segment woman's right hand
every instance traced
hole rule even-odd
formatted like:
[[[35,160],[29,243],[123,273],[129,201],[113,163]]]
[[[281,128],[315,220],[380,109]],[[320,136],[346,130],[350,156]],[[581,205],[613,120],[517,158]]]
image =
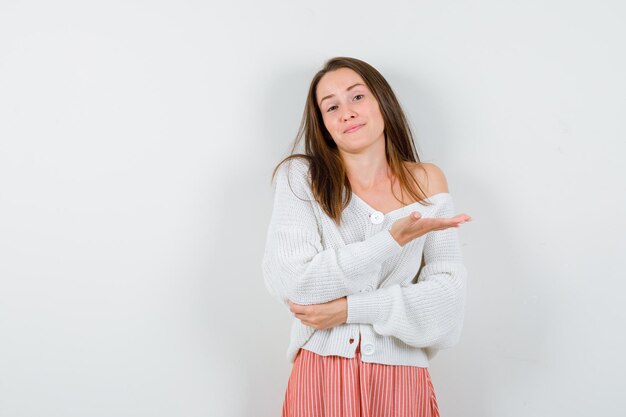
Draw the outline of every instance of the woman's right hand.
[[[411,214],[394,222],[390,229],[390,233],[399,244],[403,246],[411,241],[432,231],[443,230],[452,227],[458,227],[465,222],[473,220],[469,215],[463,213],[450,218],[421,218],[420,212],[412,212]]]

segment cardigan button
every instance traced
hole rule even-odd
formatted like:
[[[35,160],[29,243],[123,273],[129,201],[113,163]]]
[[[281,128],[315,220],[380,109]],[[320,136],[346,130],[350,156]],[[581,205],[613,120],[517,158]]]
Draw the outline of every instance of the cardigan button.
[[[365,292],[373,291],[374,290],[374,286],[370,284],[368,286],[358,291],[362,293]]]
[[[382,212],[378,211],[374,211],[370,216],[370,221],[374,224],[381,224],[384,218],[384,214]]]
[[[363,345],[363,353],[367,355],[370,355],[374,353],[375,349],[373,344],[369,343]]]

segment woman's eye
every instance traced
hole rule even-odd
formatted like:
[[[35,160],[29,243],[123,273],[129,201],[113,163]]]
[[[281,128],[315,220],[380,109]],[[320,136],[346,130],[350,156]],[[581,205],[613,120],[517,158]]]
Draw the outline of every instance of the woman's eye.
[[[357,94],[359,95],[355,95],[354,99],[356,99],[359,98],[359,99],[357,100],[361,100],[364,95],[362,94]],[[328,111],[332,111],[333,109],[334,108],[338,106],[331,106],[331,107],[326,110]],[[360,98],[359,97],[360,97],[362,98]]]

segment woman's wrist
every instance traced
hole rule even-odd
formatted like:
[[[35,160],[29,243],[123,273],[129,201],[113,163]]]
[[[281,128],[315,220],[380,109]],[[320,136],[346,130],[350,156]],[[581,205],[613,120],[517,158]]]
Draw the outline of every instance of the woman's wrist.
[[[398,243],[399,245],[403,247],[407,242],[405,238],[403,237],[401,233],[394,231],[393,228],[389,229],[389,232],[392,236]]]

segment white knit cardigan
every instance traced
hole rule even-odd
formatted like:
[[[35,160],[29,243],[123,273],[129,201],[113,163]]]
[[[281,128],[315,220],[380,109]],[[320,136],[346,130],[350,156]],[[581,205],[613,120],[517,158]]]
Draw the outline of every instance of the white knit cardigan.
[[[457,229],[453,228],[431,232],[401,247],[388,231],[395,221],[417,210],[425,217],[451,217],[455,215],[452,197],[447,191],[430,196],[431,207],[416,202],[387,213],[378,212],[353,193],[349,205],[344,209],[339,227],[324,212],[313,196],[307,160],[295,159],[282,165],[277,173],[273,209],[267,232],[266,245],[262,262],[264,282],[270,294],[286,308],[293,317],[290,342],[287,351],[287,359],[293,363],[299,349],[303,348],[324,356],[331,355],[354,358],[357,344],[361,343],[362,361],[381,364],[426,367],[437,351],[458,344],[464,319],[467,273],[464,266]],[[347,295],[348,312],[346,323],[329,329],[317,330],[303,324],[289,309],[288,300],[305,305],[325,303]],[[425,264],[420,272],[422,253]]]

